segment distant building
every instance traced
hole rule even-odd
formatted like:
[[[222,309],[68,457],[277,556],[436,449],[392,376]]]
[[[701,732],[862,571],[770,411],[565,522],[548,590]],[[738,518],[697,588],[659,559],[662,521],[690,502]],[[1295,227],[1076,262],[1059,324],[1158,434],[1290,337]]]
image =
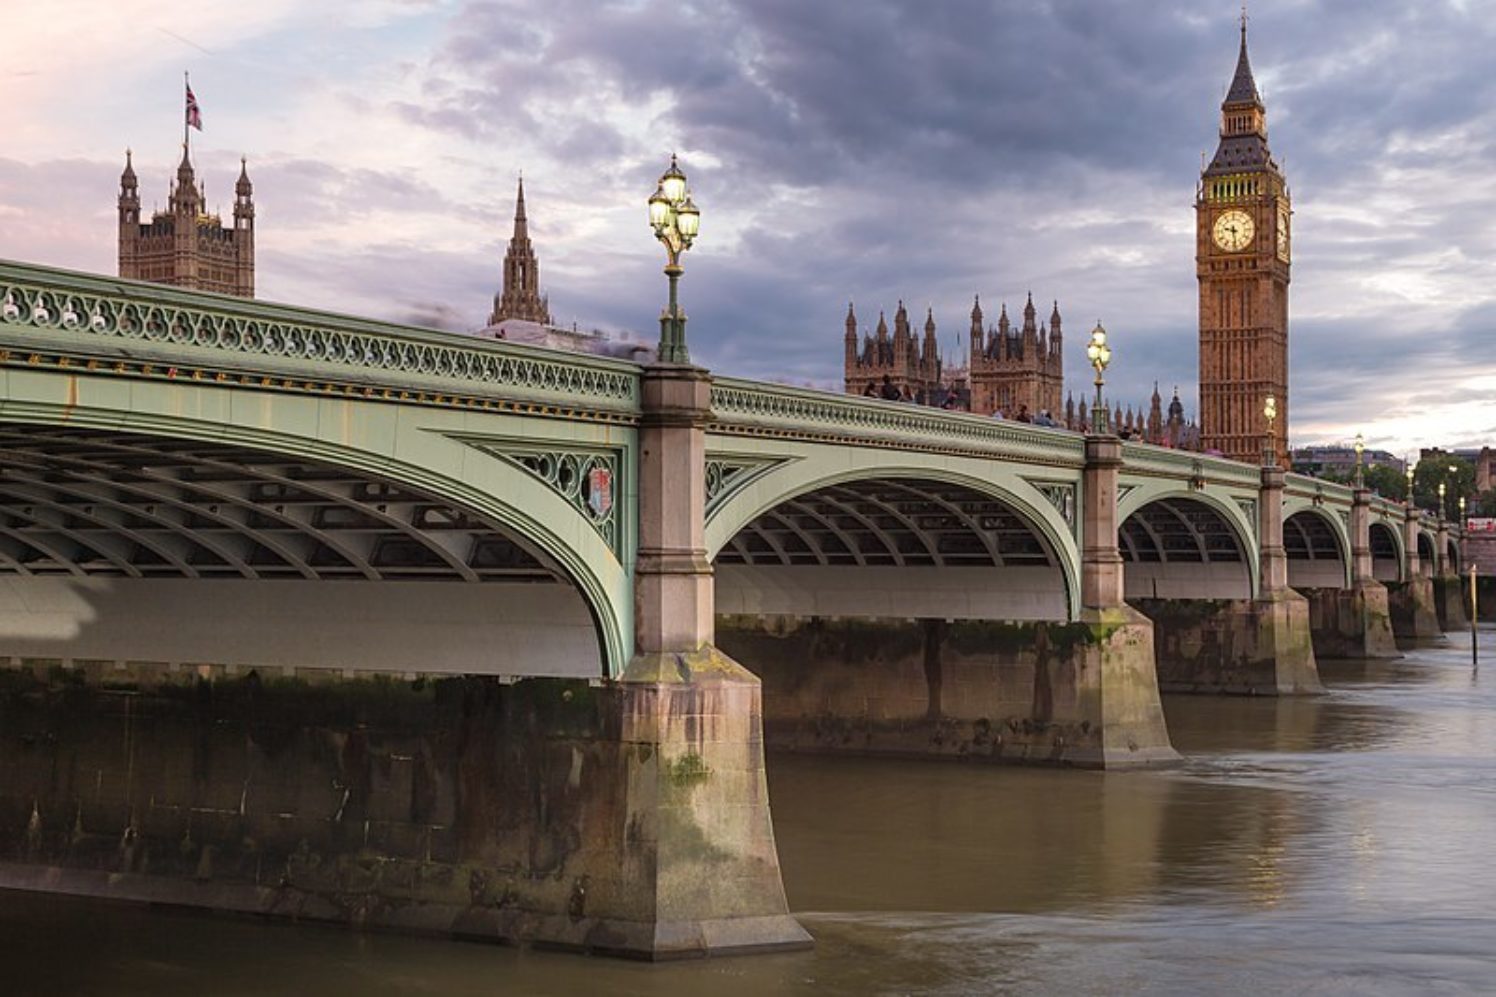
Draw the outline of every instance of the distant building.
[[[844,347],[844,379],[846,393],[859,395],[880,393],[887,382],[902,397],[921,404],[938,405],[942,400],[942,362],[939,356],[933,312],[928,311],[922,343],[913,336],[904,304],[900,300],[895,314],[894,327],[891,336],[884,314],[880,312],[876,335],[865,335],[859,348],[858,324],[853,305],[849,304],[845,324]]]
[[[529,236],[523,184],[521,179],[518,188],[512,235],[504,261],[501,289],[494,296],[487,326],[476,332],[476,336],[555,349],[617,357],[643,363],[652,362],[655,347],[645,343],[612,337],[602,331],[560,326],[553,322],[547,298],[540,293],[538,260]]]
[[[488,323],[490,327],[499,325],[507,319],[517,319],[550,327],[552,320],[547,298],[541,295],[539,287],[539,264],[528,234],[523,182],[521,177],[518,187],[513,233],[504,259],[502,287],[499,293],[495,295]]]
[[[1338,477],[1348,477],[1353,474],[1356,464],[1356,455],[1353,445],[1325,445],[1298,448],[1292,452],[1292,467],[1295,472],[1316,476],[1332,475]],[[1362,454],[1363,466],[1380,466],[1389,468],[1400,474],[1405,473],[1406,462],[1390,452],[1383,450],[1365,449]]]
[[[142,221],[138,182],[129,151],[118,200],[118,268],[120,277],[244,297],[253,297],[255,282],[253,189],[243,159],[235,190],[232,227],[225,228],[219,215],[206,213],[204,188],[197,182],[186,145],[165,212],[155,211],[149,221]]]
[[[1012,329],[1004,303],[996,325],[985,329],[979,300],[975,301],[971,316],[970,339],[970,381],[973,410],[981,414],[1000,411],[1010,416],[1024,410],[1036,415],[1045,411],[1058,420],[1063,388],[1062,324],[1056,300],[1046,328],[1038,323],[1031,293],[1024,310],[1022,328]]]
[[[1290,280],[1290,195],[1285,175],[1269,149],[1265,107],[1254,80],[1247,49],[1246,21],[1243,15],[1239,56],[1235,73],[1222,106],[1218,149],[1200,178],[1196,199],[1197,275],[1199,286],[1199,357],[1200,419],[1203,449],[1219,451],[1230,458],[1254,464],[1260,462],[1268,429],[1263,412],[1266,397],[1275,396],[1278,413],[1271,444],[1277,461],[1286,461],[1288,425],[1291,412],[1288,388],[1288,291]]]
[[[1452,456],[1471,462],[1475,467],[1474,489],[1478,494],[1496,488],[1496,470],[1493,466],[1496,456],[1491,447],[1485,446],[1478,449],[1472,448],[1445,450],[1441,448],[1425,448],[1420,451],[1420,460],[1437,460],[1442,457]]]
[[[859,335],[855,308],[849,304],[844,332],[844,388],[849,394],[882,396],[885,383],[902,398],[930,406],[953,407],[987,416],[999,410],[1011,418],[1023,410],[1036,417],[1046,411],[1058,422],[1063,384],[1063,359],[1061,321],[1056,304],[1047,327],[1039,325],[1030,295],[1021,329],[1013,329],[1004,308],[997,324],[986,328],[978,299],[971,314],[970,349],[965,363],[947,367],[940,355],[933,310],[928,311],[922,338],[915,338],[903,301],[898,303],[892,333],[881,311],[875,333]]]
[[[1118,403],[1108,414],[1113,431],[1127,439],[1175,449],[1200,450],[1200,430],[1197,423],[1186,418],[1185,410],[1176,386],[1170,403],[1165,411],[1156,381],[1146,416],[1141,408],[1135,408],[1130,405],[1124,410]],[[1061,422],[1064,427],[1079,432],[1089,432],[1092,403],[1083,392],[1079,401],[1068,394]]]

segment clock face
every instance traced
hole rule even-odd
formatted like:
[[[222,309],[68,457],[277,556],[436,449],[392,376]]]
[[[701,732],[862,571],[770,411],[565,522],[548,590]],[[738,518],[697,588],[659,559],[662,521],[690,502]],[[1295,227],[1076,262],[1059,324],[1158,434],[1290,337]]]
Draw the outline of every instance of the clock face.
[[[1213,237],[1215,242],[1221,249],[1231,252],[1244,250],[1251,244],[1255,235],[1255,225],[1250,215],[1238,209],[1232,209],[1221,214],[1216,220],[1213,227]]]
[[[1287,262],[1290,256],[1289,239],[1289,214],[1287,210],[1281,208],[1278,215],[1277,236],[1277,254],[1282,261]]]

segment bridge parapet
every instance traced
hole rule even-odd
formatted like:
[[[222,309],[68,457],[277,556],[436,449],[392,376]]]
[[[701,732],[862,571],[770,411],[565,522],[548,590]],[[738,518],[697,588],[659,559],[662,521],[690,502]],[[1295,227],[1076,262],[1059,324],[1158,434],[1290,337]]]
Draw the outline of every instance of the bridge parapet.
[[[1348,510],[1353,505],[1355,489],[1351,486],[1299,474],[1290,473],[1285,476],[1285,495],[1289,498],[1308,499],[1315,505],[1329,504]]]
[[[945,453],[975,454],[1077,469],[1085,463],[1084,437],[1071,432],[912,405],[733,378],[715,378],[711,392],[712,432]]]
[[[1260,471],[1256,466],[1220,457],[1173,449],[1142,443],[1130,442],[1123,445],[1124,474],[1160,477],[1189,480],[1203,487],[1208,484],[1217,484],[1255,491],[1260,485]]]
[[[77,365],[132,376],[228,381],[270,389],[366,396],[417,404],[439,404],[624,423],[637,421],[640,404],[640,367],[624,361],[467,337],[437,331],[140,282],[0,261],[0,363]]]

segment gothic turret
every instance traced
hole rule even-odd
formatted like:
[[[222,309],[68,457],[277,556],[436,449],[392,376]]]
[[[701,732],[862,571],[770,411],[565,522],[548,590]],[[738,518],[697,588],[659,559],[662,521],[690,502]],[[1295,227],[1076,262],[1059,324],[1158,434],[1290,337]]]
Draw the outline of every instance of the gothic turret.
[[[169,201],[169,209],[173,215],[195,218],[201,212],[202,204],[201,195],[196,182],[194,169],[190,161],[188,148],[184,143],[182,158],[177,169],[176,180]]]
[[[856,364],[858,343],[857,332],[857,321],[852,303],[850,301],[846,318],[844,339],[845,351],[845,361],[849,366]]]
[[[970,353],[973,358],[983,356],[985,349],[985,333],[983,323],[984,316],[981,309],[979,295],[974,300],[974,304],[971,314],[970,337]]]
[[[539,289],[538,262],[529,238],[523,183],[522,177],[518,183],[513,230],[504,261],[502,290],[494,297],[494,308],[489,320],[489,325],[496,325],[507,319],[518,319],[549,326],[552,322],[547,300],[541,296]]]
[[[1036,310],[1033,304],[1032,295],[1030,291],[1024,311],[1024,319],[1022,329],[1022,356],[1038,357],[1038,331]]]
[[[184,144],[165,212],[157,211],[151,219],[142,219],[138,183],[131,152],[127,151],[127,163],[121,175],[118,203],[118,266],[121,277],[245,297],[254,295],[254,259],[252,187],[243,164],[235,190],[233,228],[226,228],[219,217],[207,214],[203,189],[196,177],[188,147]]]
[[[233,210],[234,226],[238,251],[252,262],[254,250],[254,229],[255,209],[253,201],[253,186],[247,173],[247,158],[241,156],[241,171],[235,185],[235,201]],[[247,298],[254,295],[254,269],[250,266],[238,268],[236,275],[236,293]]]

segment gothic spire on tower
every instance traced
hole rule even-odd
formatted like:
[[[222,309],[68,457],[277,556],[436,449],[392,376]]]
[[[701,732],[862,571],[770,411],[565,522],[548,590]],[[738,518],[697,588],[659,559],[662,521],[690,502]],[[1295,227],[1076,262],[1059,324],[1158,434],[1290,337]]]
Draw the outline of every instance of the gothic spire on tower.
[[[1244,3],[1241,22],[1239,59],[1233,79],[1225,101],[1227,104],[1252,103],[1261,106],[1261,98],[1256,85],[1249,58],[1247,42],[1247,17]]]
[[[489,319],[489,325],[496,325],[507,319],[517,319],[549,326],[552,321],[547,301],[539,292],[538,262],[529,237],[522,175],[518,180],[513,232],[504,261],[503,286],[500,292],[494,299],[494,309]]]

